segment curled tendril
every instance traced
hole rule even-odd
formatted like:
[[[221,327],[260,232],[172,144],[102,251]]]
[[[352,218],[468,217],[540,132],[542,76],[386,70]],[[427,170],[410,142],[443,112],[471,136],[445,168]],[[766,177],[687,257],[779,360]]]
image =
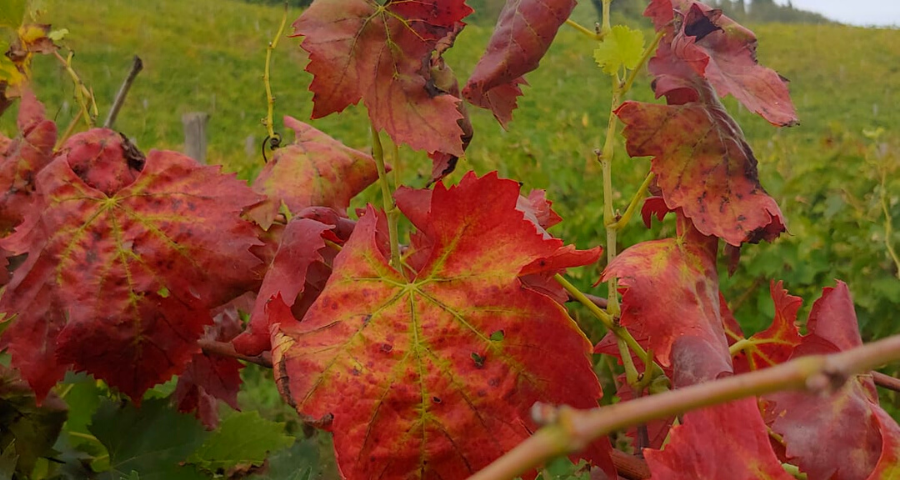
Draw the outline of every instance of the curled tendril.
[[[268,159],[266,155],[266,147],[268,146],[269,149],[274,151],[281,146],[282,138],[279,132],[274,132],[274,136],[266,136],[263,141],[261,145],[261,151],[264,161],[264,163],[268,163]]]

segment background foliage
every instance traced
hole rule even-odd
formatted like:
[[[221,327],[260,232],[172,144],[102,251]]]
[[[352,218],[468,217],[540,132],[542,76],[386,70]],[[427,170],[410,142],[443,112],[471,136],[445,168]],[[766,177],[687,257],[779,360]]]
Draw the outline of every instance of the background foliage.
[[[742,19],[760,38],[759,60],[790,79],[801,122],[798,128],[775,130],[730,99],[724,101],[744,130],[761,164],[762,181],[785,212],[790,233],[774,243],[746,249],[742,275],[724,283],[725,293],[745,329],[751,333],[766,324],[773,314],[767,282],[780,277],[794,295],[815,299],[821,286],[843,278],[852,290],[865,340],[882,337],[895,330],[890,321],[900,298],[898,267],[887,254],[886,243],[900,250],[900,113],[900,31],[863,29],[832,24],[753,24],[771,19],[760,6]],[[134,53],[146,63],[120,116],[117,127],[133,136],[139,146],[182,148],[181,114],[192,111],[210,112],[210,159],[249,179],[262,167],[259,146],[265,133],[259,122],[266,109],[261,79],[265,45],[275,32],[282,8],[229,0],[134,2],[128,1],[46,0],[43,21],[72,29],[66,41],[76,52],[76,67],[101,103],[101,110],[109,105]],[[465,161],[480,174],[497,168],[502,176],[523,180],[528,188],[545,188],[565,222],[554,233],[583,248],[595,244],[601,235],[602,195],[593,149],[599,147],[609,101],[607,83],[591,59],[591,50],[574,31],[563,29],[538,71],[533,72],[510,131],[502,131],[486,111],[471,111],[476,134]],[[271,479],[279,464],[319,458],[318,452],[331,450],[323,436],[307,439],[290,408],[284,405],[263,371],[250,367],[243,373],[248,384],[238,401],[248,410],[259,410],[266,420],[286,423],[277,428],[300,439],[271,460]],[[311,107],[305,54],[289,40],[275,53],[273,85],[279,114],[307,118]],[[50,58],[36,58],[35,78],[51,118],[64,125],[76,113],[70,80]],[[477,0],[470,3],[481,12],[447,57],[461,78],[466,77],[486,44],[497,2]],[[368,144],[368,124],[360,108],[316,121],[317,127],[354,147]],[[62,442],[95,442],[99,459],[115,440],[83,429],[91,419],[69,419]],[[616,185],[634,189],[646,172],[644,163],[630,163],[620,145]],[[649,231],[629,230],[621,241],[626,246],[675,229],[668,223]],[[407,183],[423,187],[429,175],[424,161],[421,170],[400,172]],[[583,1],[573,18],[590,25],[597,16],[592,4]],[[99,387],[81,378],[71,377],[68,396]],[[596,281],[603,263],[581,273],[581,289]],[[14,132],[14,110],[0,118],[0,131]],[[633,98],[648,101],[652,96],[644,77]],[[328,472],[329,461],[310,460],[314,469]],[[622,16],[634,15],[627,1],[619,0]],[[893,236],[886,238],[886,220],[894,225]],[[99,416],[113,405],[92,406]],[[378,196],[373,188],[362,199],[372,201]],[[632,190],[622,190],[615,197],[630,198]],[[293,6],[287,18],[296,18],[299,11]],[[207,439],[198,438],[193,453]],[[171,385],[156,388],[162,396]],[[117,457],[109,450],[108,463]]]

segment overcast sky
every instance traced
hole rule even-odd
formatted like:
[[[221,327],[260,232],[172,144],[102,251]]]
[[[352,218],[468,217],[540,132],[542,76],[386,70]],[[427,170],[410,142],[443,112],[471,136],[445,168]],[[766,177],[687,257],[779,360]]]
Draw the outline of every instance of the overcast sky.
[[[875,25],[882,26],[900,26],[900,0],[792,0],[795,8],[818,12],[834,20],[844,23],[867,26]],[[787,4],[788,0],[776,0],[776,3]]]

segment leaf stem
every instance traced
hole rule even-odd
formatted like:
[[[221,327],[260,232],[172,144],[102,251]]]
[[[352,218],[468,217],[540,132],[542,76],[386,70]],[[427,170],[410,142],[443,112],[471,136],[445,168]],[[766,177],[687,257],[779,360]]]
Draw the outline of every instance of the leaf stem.
[[[610,9],[612,0],[602,0],[602,23],[601,34],[605,36],[611,29],[611,20]]]
[[[143,68],[143,62],[136,54],[133,58],[132,66],[129,72],[117,93],[112,106],[109,111],[106,119],[103,125],[104,128],[112,128],[123,105],[130,89],[137,76]]]
[[[387,217],[389,232],[389,237],[391,253],[391,265],[397,270],[402,272],[402,265],[399,251],[397,218],[393,211],[393,201],[392,192],[389,179],[386,171],[384,159],[384,151],[378,130],[372,124],[371,129],[373,140],[373,156],[375,160],[381,188],[383,201],[383,208]]]
[[[207,355],[212,355],[233,358],[262,366],[268,368],[272,368],[273,366],[271,355],[267,352],[257,356],[248,356],[237,353],[232,343],[201,339],[197,342],[203,353]]]
[[[84,114],[83,110],[79,109],[79,110],[70,122],[66,129],[61,136],[57,139],[56,145],[54,147],[54,152],[59,151],[62,146],[65,142],[72,134],[76,126],[80,121]]]
[[[605,311],[599,307],[589,298],[560,274],[556,274],[554,278],[567,292],[571,297],[583,305],[609,330],[640,358],[644,364],[652,369],[651,374],[654,377],[663,372],[661,368],[652,361],[652,357],[649,354],[634,338],[627,329],[617,324],[616,320]],[[629,362],[631,357],[630,355],[623,355],[623,364],[626,360],[626,356]]]
[[[88,129],[94,128],[94,120],[99,113],[94,98],[93,94],[84,84],[77,73],[72,66],[72,60],[74,56],[74,52],[70,51],[66,59],[64,58],[54,49],[53,54],[64,67],[75,85],[75,97],[82,111],[82,115],[86,123]]]
[[[745,338],[740,340],[739,340],[729,347],[729,354],[733,357],[743,352],[744,350],[753,345],[753,342]]]
[[[565,23],[569,26],[573,28],[593,40],[602,41],[604,37],[604,35],[591,30],[574,21],[568,18]]]
[[[651,183],[655,177],[655,174],[651,172],[647,176],[637,191],[632,198],[624,214],[614,223],[606,227],[619,231],[623,230],[624,228],[629,222],[641,200],[643,199],[647,192]]]
[[[273,96],[270,79],[270,67],[272,54],[276,47],[283,33],[286,22],[288,10],[288,4],[285,2],[283,14],[280,25],[272,41],[268,43],[266,51],[266,56],[263,79],[266,93],[267,103],[267,116],[263,122],[267,130],[268,139],[274,139],[279,138],[278,134],[274,130],[274,109],[275,97]]]
[[[548,425],[487,467],[473,475],[469,480],[507,480],[523,474],[555,457],[584,449],[591,442],[621,428],[642,424],[705,407],[721,404],[740,399],[785,390],[803,390],[816,394],[826,394],[834,391],[859,372],[866,372],[887,363],[900,360],[900,334],[840,353],[824,356],[818,355],[802,357],[773,367],[749,373],[724,378],[604,407],[580,411],[565,406],[557,408],[538,404],[532,409],[538,420],[546,420]]]
[[[665,33],[663,29],[657,33],[650,45],[645,49],[639,62],[635,68],[629,72],[628,76],[625,82],[620,86],[623,93],[629,92],[632,87],[637,76],[645,65],[647,64],[650,58],[656,50]]]

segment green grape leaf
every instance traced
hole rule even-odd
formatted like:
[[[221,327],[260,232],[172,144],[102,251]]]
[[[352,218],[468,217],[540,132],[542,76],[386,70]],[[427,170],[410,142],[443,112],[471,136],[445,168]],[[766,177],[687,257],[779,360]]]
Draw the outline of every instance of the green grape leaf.
[[[209,434],[199,422],[191,416],[178,413],[163,399],[146,400],[139,409],[130,403],[118,405],[110,401],[104,401],[93,418],[89,430],[109,451],[110,470],[101,475],[101,479],[118,480],[123,477],[128,477],[132,471],[139,472],[142,480],[190,480],[207,478],[191,468],[179,465],[205,441]]]
[[[603,41],[594,51],[593,56],[598,65],[609,75],[615,75],[623,66],[628,69],[634,69],[640,61],[644,48],[644,36],[642,32],[623,25],[615,25]]]
[[[291,446],[295,440],[284,433],[284,423],[273,422],[260,417],[257,411],[248,411],[234,414],[223,420],[218,429],[186,460],[209,472],[226,471],[240,465],[261,465],[266,459],[267,453]]]

